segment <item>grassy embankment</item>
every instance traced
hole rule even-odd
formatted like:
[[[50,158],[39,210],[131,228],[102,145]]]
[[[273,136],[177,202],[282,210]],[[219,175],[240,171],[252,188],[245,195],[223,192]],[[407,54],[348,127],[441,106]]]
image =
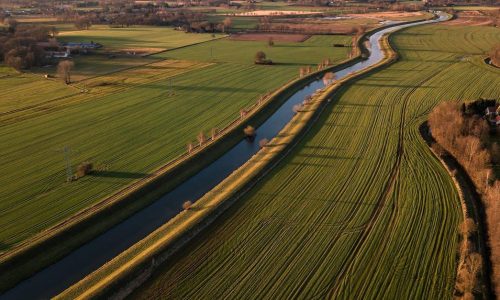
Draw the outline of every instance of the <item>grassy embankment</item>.
[[[0,117],[0,140],[2,144],[2,167],[4,176],[0,178],[3,187],[0,197],[9,200],[2,202],[0,209],[2,216],[0,220],[3,230],[0,236],[5,258],[9,250],[27,238],[47,235],[45,229],[96,203],[101,199],[151,173],[156,169],[185,151],[186,143],[194,140],[200,130],[207,132],[214,127],[222,128],[236,118],[240,109],[253,104],[259,97],[298,75],[300,65],[313,65],[327,57],[337,61],[346,56],[349,48],[331,48],[333,42],[348,42],[349,37],[319,36],[301,44],[283,43],[267,49],[262,42],[238,42],[221,40],[163,53],[155,58],[160,59],[167,57],[172,59],[82,81],[71,87],[25,74],[3,73],[0,83],[7,87],[17,86],[2,100],[7,104]],[[66,183],[63,155],[60,151],[66,144],[75,151],[70,155],[73,169],[79,162],[90,159],[97,165],[98,171],[75,182]],[[274,66],[253,66],[253,56],[258,49],[264,49],[273,60],[280,63]],[[48,98],[41,99],[35,95],[46,86],[53,88]],[[19,102],[23,95],[33,95],[29,103]],[[213,50],[213,57],[206,51],[209,44]],[[226,54],[228,46],[233,53]],[[48,253],[44,259],[51,259]],[[8,285],[8,280],[1,281]]]
[[[441,101],[451,99],[472,100],[478,97],[497,98],[500,94],[500,80],[497,72],[475,63],[475,59],[500,40],[499,29],[482,27],[450,27],[435,25],[408,29],[394,36],[393,43],[402,55],[400,61],[341,90],[335,98],[336,103],[328,108],[300,145],[261,182],[179,254],[169,260],[150,282],[134,295],[138,298],[210,297],[255,298],[319,297],[340,298],[450,298],[453,292],[456,268],[457,228],[462,214],[457,193],[447,172],[433,156],[420,136],[418,128],[432,108]]]

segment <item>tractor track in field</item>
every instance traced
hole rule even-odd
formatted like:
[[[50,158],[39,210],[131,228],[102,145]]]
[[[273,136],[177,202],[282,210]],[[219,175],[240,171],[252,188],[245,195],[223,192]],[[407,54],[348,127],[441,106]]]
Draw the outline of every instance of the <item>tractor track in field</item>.
[[[38,113],[44,111],[58,111],[66,108],[73,104],[77,104],[92,101],[99,101],[99,98],[118,94],[128,90],[140,87],[166,79],[184,75],[190,72],[204,68],[212,64],[203,65],[203,63],[195,63],[189,67],[193,67],[193,69],[187,68],[186,70],[163,77],[162,73],[149,77],[137,82],[134,87],[127,86],[119,83],[114,90],[102,92],[103,91],[92,92],[89,90],[96,87],[80,87],[77,85],[84,81],[76,82],[76,84],[68,85],[69,86],[80,91],[67,95],[58,97],[45,101],[19,108],[1,112],[0,113],[0,126],[1,127],[15,123],[32,118],[34,113],[36,117]],[[113,74],[123,72],[132,69],[138,69],[146,65],[142,65],[126,69],[121,71],[113,72]],[[84,95],[86,95],[81,99],[76,99],[76,101],[64,102],[61,101],[73,98]],[[29,115],[25,115],[10,117],[10,115],[26,112],[32,113]],[[106,76],[108,74],[104,74],[91,78],[94,79]],[[46,106],[55,103],[57,106]],[[60,106],[56,104],[61,102]]]
[[[342,285],[341,284],[345,279],[350,270],[354,267],[353,263],[349,263],[357,256],[366,240],[370,234],[383,208],[387,206],[387,202],[392,192],[399,177],[401,161],[404,153],[404,133],[406,126],[406,118],[408,102],[410,98],[417,90],[419,88],[427,83],[446,70],[447,67],[436,72],[427,78],[423,80],[417,85],[411,88],[409,92],[405,97],[403,103],[400,120],[398,136],[398,142],[396,154],[396,161],[393,166],[388,180],[385,185],[383,191],[378,200],[376,207],[365,226],[365,229],[362,234],[355,243],[354,248],[350,255],[351,259],[347,259],[343,264],[340,272],[333,285],[333,289],[328,293],[328,297],[331,298],[338,294],[339,289]],[[398,208],[396,203],[392,204],[390,220],[388,225],[389,229],[385,231],[384,237],[386,237],[391,231],[395,223]],[[377,252],[382,253],[385,246]]]

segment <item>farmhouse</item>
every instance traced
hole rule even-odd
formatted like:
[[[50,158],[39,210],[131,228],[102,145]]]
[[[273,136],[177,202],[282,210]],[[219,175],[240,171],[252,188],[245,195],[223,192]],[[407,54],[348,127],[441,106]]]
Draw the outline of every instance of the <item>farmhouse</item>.
[[[40,42],[36,44],[43,49],[45,53],[46,58],[67,58],[70,56],[70,52],[67,48],[56,42]]]
[[[90,43],[82,42],[69,42],[62,45],[64,46],[71,51],[76,50],[82,50],[80,49],[88,50],[97,49],[102,47],[102,45],[98,43],[94,43],[92,40]]]

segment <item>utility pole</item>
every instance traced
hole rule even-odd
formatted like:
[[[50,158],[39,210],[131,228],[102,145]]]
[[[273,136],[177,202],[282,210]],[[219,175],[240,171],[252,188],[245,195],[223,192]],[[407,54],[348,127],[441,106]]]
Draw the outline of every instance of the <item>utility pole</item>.
[[[56,150],[54,151],[61,152],[62,152],[64,156],[65,167],[66,171],[66,180],[67,182],[71,182],[73,178],[73,176],[71,164],[71,152],[75,152],[70,147],[66,145],[62,150]]]
[[[69,183],[70,182],[72,178],[72,174],[70,158],[70,153],[71,151],[69,147],[67,146],[65,146],[63,150],[64,152],[64,156],[66,167],[66,179]]]

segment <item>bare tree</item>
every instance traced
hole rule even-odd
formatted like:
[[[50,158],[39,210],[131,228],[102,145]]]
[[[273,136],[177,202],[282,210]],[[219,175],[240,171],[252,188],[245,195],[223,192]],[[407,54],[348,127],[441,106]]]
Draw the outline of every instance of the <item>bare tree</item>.
[[[224,19],[223,23],[223,27],[222,31],[225,32],[226,30],[231,28],[232,26],[232,19],[229,17],[228,17]]]
[[[477,229],[477,227],[473,219],[471,218],[467,218],[459,225],[459,229],[464,239],[465,239],[469,238],[472,233],[474,233]]]
[[[260,63],[266,60],[266,54],[262,51],[258,51],[255,56],[255,61],[259,63]]]
[[[250,138],[255,136],[256,134],[255,128],[249,125],[245,127],[243,131],[244,131],[245,136],[246,136]]]
[[[190,209],[192,206],[192,202],[190,201],[185,201],[182,206],[185,211],[186,209],[186,211]]]
[[[59,75],[64,81],[67,84],[71,83],[71,71],[74,66],[74,64],[72,61],[68,60],[62,60],[64,61],[60,61],[57,68],[57,72]]]
[[[266,146],[269,142],[269,140],[265,138],[259,141],[259,146],[262,148]]]
[[[335,73],[331,72],[326,72],[323,77],[323,81],[324,85],[330,85],[336,78],[336,77]]]
[[[214,140],[215,140],[217,133],[218,135],[219,129],[217,128],[212,128],[211,133],[211,139]]]
[[[268,42],[268,46],[272,47],[273,45],[274,47],[274,39],[271,37],[269,37]]]
[[[197,141],[198,140],[200,146],[202,146],[202,145],[206,140],[205,134],[202,132],[201,131],[197,137]]]

